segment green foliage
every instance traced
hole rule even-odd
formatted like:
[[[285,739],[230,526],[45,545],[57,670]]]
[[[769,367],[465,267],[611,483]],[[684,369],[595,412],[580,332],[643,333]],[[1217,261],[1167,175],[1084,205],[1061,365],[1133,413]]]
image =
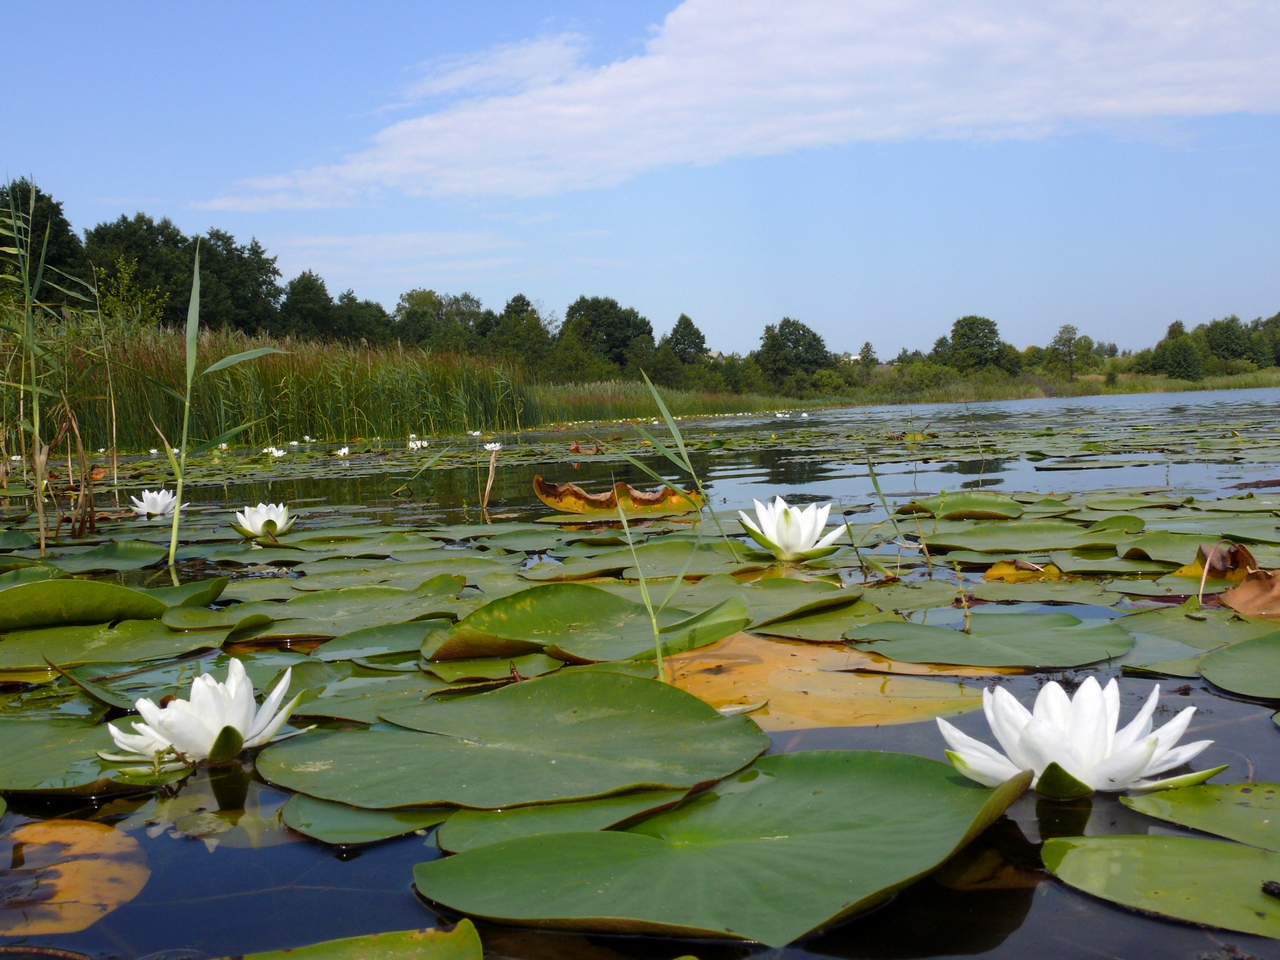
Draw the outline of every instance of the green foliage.
[[[614,298],[581,296],[567,308],[560,337],[571,336],[578,338],[607,361],[621,369],[628,365],[628,352],[637,338],[646,337],[653,343],[653,331],[650,322],[633,308],[622,308]]]
[[[27,230],[35,242],[32,260],[40,260],[43,245],[43,265],[49,273],[46,278],[59,286],[67,286],[61,278],[69,277],[86,278],[85,247],[64,214],[62,205],[29,179],[24,178],[0,185],[0,210],[8,211],[12,200],[13,209],[22,212],[28,219]],[[18,259],[14,254],[0,252],[0,272],[16,276],[19,270]],[[45,287],[44,298],[60,303],[69,302],[69,298],[56,289]]]
[[[966,316],[958,319],[953,323],[950,339],[949,364],[961,372],[999,365],[1002,354],[998,328],[994,322],[984,317]]]
[[[669,345],[676,358],[682,364],[689,365],[706,362],[706,339],[702,332],[687,315],[682,313],[669,333],[663,337],[659,344],[659,349],[665,343]]]
[[[1185,335],[1168,342],[1165,348],[1162,366],[1162,371],[1171,378],[1196,382],[1204,378],[1204,366],[1200,353],[1190,337]]]
[[[785,387],[788,378],[798,373],[811,375],[821,369],[833,367],[835,362],[822,337],[808,326],[789,317],[785,317],[777,324],[767,325],[761,337],[761,345],[755,356],[757,364],[771,383]]]

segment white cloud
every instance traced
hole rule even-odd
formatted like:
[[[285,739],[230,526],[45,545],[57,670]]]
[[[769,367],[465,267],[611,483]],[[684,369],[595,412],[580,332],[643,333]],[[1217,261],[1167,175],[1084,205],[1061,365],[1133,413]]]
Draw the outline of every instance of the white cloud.
[[[390,125],[342,163],[246,182],[240,194],[210,202],[221,207],[320,206],[343,202],[382,189],[437,196],[528,196],[612,185],[650,169],[673,164],[710,165],[732,157],[765,155],[853,142],[932,138],[1034,138],[1086,126],[1137,127],[1153,119],[1280,111],[1280,6],[1272,0],[1072,0],[1017,4],[982,0],[685,0],[655,31],[641,54],[595,68],[581,63],[582,39],[567,35],[514,44],[437,66],[413,93],[457,98],[419,117]]]

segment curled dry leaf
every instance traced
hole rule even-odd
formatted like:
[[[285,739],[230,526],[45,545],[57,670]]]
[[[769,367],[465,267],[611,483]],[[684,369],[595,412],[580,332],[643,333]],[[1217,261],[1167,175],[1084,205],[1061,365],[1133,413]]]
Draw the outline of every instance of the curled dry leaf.
[[[1217,544],[1201,543],[1195,561],[1173,572],[1175,576],[1202,578],[1207,574],[1209,579],[1243,581],[1247,575],[1259,569],[1259,564],[1252,554],[1245,546],[1224,540]]]
[[[590,494],[574,483],[550,483],[538,475],[533,480],[534,492],[548,506],[565,513],[606,516],[616,519],[619,503],[627,517],[644,516],[666,516],[683,514],[699,510],[702,504],[702,497],[693,491],[679,491],[669,486],[665,486],[655,491],[642,491],[620,481],[608,493]]]
[[[1246,575],[1238,585],[1220,594],[1221,602],[1243,616],[1258,617],[1280,617],[1280,573],[1256,570]]]
[[[86,929],[107,914],[136,897],[149,880],[150,870],[145,853],[137,841],[126,833],[107,824],[74,820],[51,820],[24,824],[0,838],[0,862],[9,864],[0,893],[0,936],[31,936],[77,932]]]

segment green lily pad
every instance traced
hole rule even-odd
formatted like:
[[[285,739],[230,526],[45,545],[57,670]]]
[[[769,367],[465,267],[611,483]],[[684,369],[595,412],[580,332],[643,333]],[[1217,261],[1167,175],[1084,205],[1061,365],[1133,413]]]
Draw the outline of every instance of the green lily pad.
[[[189,632],[173,631],[157,620],[125,620],[117,623],[86,626],[54,627],[15,631],[4,635],[0,642],[0,671],[47,669],[46,659],[63,667],[91,663],[148,661],[180,656],[194,651],[221,647],[229,631],[209,631]]]
[[[1280,936],[1280,901],[1263,893],[1261,884],[1280,876],[1280,854],[1241,844],[1183,837],[1113,836],[1054,838],[1044,844],[1042,856],[1046,868],[1063,882],[1092,895],[1132,908],[1194,923],[1275,938]]]
[[[225,576],[208,580],[197,581],[177,586],[154,588],[137,588],[142,592],[161,600],[171,607],[201,607],[216,602],[230,581]]]
[[[0,534],[0,551],[6,551],[24,549],[34,546],[36,542],[31,536],[21,530],[2,530]]]
[[[372,627],[356,630],[322,644],[312,652],[312,656],[325,661],[348,660],[419,651],[430,634],[452,626],[452,622],[446,618]]]
[[[1080,551],[1080,555],[1066,551],[1054,551],[1049,554],[1049,560],[1065,574],[1132,576],[1152,574],[1161,575],[1177,569],[1178,565],[1162,563],[1148,560],[1131,560],[1118,557],[1109,549],[1104,557],[1088,556],[1096,551]]]
[[[627,579],[638,579],[641,571],[647,580],[679,576],[683,570],[685,577],[698,578],[724,573],[728,574],[762,569],[769,564],[747,559],[747,547],[738,544],[736,553],[722,542],[696,544],[692,541],[666,538],[637,545],[634,555],[628,547],[591,557],[570,557],[562,563],[539,563],[522,572],[522,576],[535,581],[569,581],[609,575],[621,574]]]
[[[982,491],[963,491],[913,500],[899,507],[896,512],[901,515],[921,514],[926,516],[952,520],[977,519],[1011,520],[1021,517],[1025,511],[1023,505],[1006,495]]]
[[[0,630],[9,631],[58,625],[95,624],[119,620],[150,620],[160,618],[168,607],[164,601],[145,593],[115,584],[67,578],[24,583],[4,590],[4,603],[0,605]]]
[[[19,567],[0,574],[0,591],[26,583],[64,578],[68,576],[65,572],[53,567],[41,564]]]
[[[841,642],[845,631],[870,623],[886,621],[898,622],[901,618],[895,613],[884,612],[868,601],[860,600],[851,605],[773,622],[753,629],[754,633],[818,643],[830,643]]]
[[[1243,784],[1206,784],[1157,791],[1147,794],[1119,797],[1123,804],[1146,815],[1272,851],[1280,851],[1280,783],[1247,783]]]
[[[449,688],[448,684],[420,672],[408,673],[380,673],[342,663],[334,663],[353,672],[349,676],[326,683],[314,698],[304,700],[295,711],[295,716],[345,720],[362,723],[376,723],[382,710],[406,703],[416,703],[422,698]]]
[[[1202,593],[1206,596],[1221,593],[1236,586],[1236,583],[1229,580],[1207,579],[1202,582],[1199,577],[1187,577],[1167,575],[1154,580],[1115,580],[1110,583],[1110,589],[1131,596],[1170,598],[1198,596]]]
[[[654,634],[646,606],[581,583],[554,583],[533,587],[522,592],[493,600],[461,620],[431,656],[434,661],[518,656],[541,652],[574,662],[648,658],[654,654]],[[707,611],[693,616],[687,611],[669,607],[657,616],[664,648],[671,652],[711,643],[744,627],[751,617],[741,600],[730,599]]]
[[[1133,647],[1133,638],[1121,627],[1112,623],[1086,625],[1079,619],[1067,613],[1031,614],[971,614],[969,633],[947,628],[900,621],[871,624],[845,633],[855,648],[905,662],[979,666],[1020,666],[1042,668],[1058,668],[1084,665],[1120,656]]]
[[[437,843],[445,852],[456,853],[512,838],[549,833],[561,833],[607,829],[670,806],[684,797],[686,791],[643,791],[592,800],[518,807],[505,810],[460,810],[436,834]]]
[[[116,749],[106,724],[93,725],[75,720],[22,720],[0,719],[0,792],[37,795],[61,795],[86,797],[136,791],[179,779],[182,774],[132,776],[119,765],[101,761],[96,751]]]
[[[558,670],[565,666],[563,661],[540,654],[529,654],[523,656],[506,658],[500,657],[465,660],[456,660],[424,663],[421,667],[424,671],[448,683],[512,679],[515,674],[524,680]]]
[[[64,557],[51,558],[48,563],[69,573],[114,572],[141,569],[160,564],[167,559],[168,549],[163,546],[139,540],[110,541],[98,547]]]
[[[1280,630],[1217,650],[1204,657],[1199,664],[1199,674],[1218,687],[1243,696],[1280,700]]]
[[[410,729],[319,732],[270,746],[258,758],[258,770],[270,782],[317,797],[377,809],[450,803],[484,809],[594,797],[638,789],[686,789],[718,779],[744,766],[769,745],[768,737],[747,717],[726,718],[697,698],[667,684],[604,671],[561,672],[454,700],[429,699],[418,705],[383,711],[383,718]]]
[[[233,960],[483,960],[483,947],[477,931],[469,920],[464,919],[452,930],[428,929],[388,932],[327,941],[294,948],[243,955]]]
[[[845,587],[822,580],[811,581],[782,577],[763,579],[748,584],[728,575],[719,574],[706,577],[693,583],[680,582],[667,604],[688,611],[702,611],[733,597],[740,598],[746,604],[751,616],[750,629],[777,621],[850,605],[856,602],[863,593],[858,586]],[[641,602],[639,582],[620,582],[616,584],[598,584],[594,586],[635,602]],[[673,581],[647,583],[650,598],[656,605],[666,600]]]
[[[1216,535],[1187,534],[1155,531],[1133,539],[1121,553],[1125,559],[1157,561],[1167,563],[1175,563],[1182,566],[1192,563],[1199,554],[1201,544],[1214,543],[1220,538]]]
[[[926,533],[923,539],[931,552],[944,552],[952,550],[969,550],[981,553],[1024,553],[1114,546],[1130,539],[1123,530],[1107,529],[1091,531],[1067,520],[1049,519],[975,522],[962,529],[948,532]]]
[[[415,886],[424,897],[462,913],[510,923],[592,931],[747,939],[780,948],[816,928],[869,909],[939,865],[984,830],[1025,790],[1030,774],[1023,774],[993,792],[966,781],[943,763],[899,754],[856,751],[809,751],[769,757],[676,808],[644,820],[626,830],[546,834],[490,844],[415,867]]]
[[[450,556],[458,551],[440,551],[442,557],[425,561],[365,563],[353,568],[344,563],[340,569],[335,562],[308,564],[301,567],[307,575],[293,582],[296,590],[303,591],[324,590],[344,587],[379,585],[415,589],[440,575],[463,576],[468,583],[475,584],[481,576],[494,573],[513,572],[519,569],[519,557],[514,558],[517,562],[482,557]]]
[[[950,570],[943,574],[935,571],[935,579],[910,582],[897,582],[864,590],[864,598],[883,610],[905,613],[949,606],[959,597],[959,588]]]
[[[451,807],[440,807],[403,810],[370,810],[319,799],[305,794],[296,794],[283,807],[281,813],[283,820],[290,828],[322,842],[337,845],[349,845],[376,842],[431,827],[446,820],[456,809]]]

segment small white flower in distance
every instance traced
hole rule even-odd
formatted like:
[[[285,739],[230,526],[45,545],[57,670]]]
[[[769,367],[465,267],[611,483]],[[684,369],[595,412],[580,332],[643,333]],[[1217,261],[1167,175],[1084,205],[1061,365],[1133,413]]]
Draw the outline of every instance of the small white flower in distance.
[[[502,444],[499,442],[494,442],[492,443],[487,443],[483,446],[485,450],[491,452],[497,452],[502,448]]]

